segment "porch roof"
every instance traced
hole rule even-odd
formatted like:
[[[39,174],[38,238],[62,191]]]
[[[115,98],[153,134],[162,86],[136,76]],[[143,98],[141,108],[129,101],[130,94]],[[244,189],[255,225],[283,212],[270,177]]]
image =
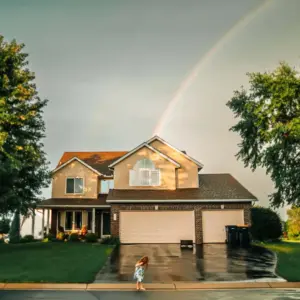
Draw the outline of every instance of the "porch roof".
[[[85,208],[83,207],[93,208],[110,207],[110,205],[106,202],[107,194],[100,194],[97,199],[93,198],[51,198],[43,201],[36,207],[41,208],[51,208],[62,207],[60,208],[72,207],[76,208],[80,207]]]

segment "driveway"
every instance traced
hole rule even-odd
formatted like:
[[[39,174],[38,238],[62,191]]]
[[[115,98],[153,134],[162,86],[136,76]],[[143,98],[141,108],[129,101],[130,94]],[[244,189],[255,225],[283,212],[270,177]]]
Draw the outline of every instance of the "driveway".
[[[260,279],[266,278],[276,280],[277,277],[274,272],[276,261],[275,255],[269,251],[259,247],[252,247],[247,249],[239,248],[232,248],[222,244],[209,244],[196,246],[192,249],[181,249],[178,244],[136,244],[134,245],[121,245],[119,249],[114,254],[111,260],[102,271],[98,274],[95,282],[124,282],[133,281],[134,266],[137,260],[146,254],[149,258],[149,267],[146,273],[145,282],[160,282],[189,281],[234,281]]]

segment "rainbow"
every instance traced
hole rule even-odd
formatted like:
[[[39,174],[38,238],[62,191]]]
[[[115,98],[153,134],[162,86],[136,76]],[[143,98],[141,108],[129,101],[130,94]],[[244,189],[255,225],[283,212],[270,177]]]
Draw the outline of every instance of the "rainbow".
[[[165,126],[170,118],[171,115],[182,98],[184,94],[193,83],[197,77],[200,71],[206,63],[208,63],[219,50],[233,37],[239,32],[243,29],[262,11],[270,4],[271,0],[266,0],[260,5],[251,11],[246,15],[242,17],[217,41],[209,51],[205,53],[203,57],[199,60],[187,77],[182,81],[171,100],[168,104],[160,119],[155,128],[153,135],[160,135],[162,130]]]

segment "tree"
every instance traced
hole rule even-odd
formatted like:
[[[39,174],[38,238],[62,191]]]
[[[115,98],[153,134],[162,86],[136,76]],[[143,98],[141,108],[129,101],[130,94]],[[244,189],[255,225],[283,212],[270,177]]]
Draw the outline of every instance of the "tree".
[[[41,189],[47,187],[49,183],[49,177],[48,164],[43,148],[42,140],[44,137],[45,125],[42,116],[43,110],[47,103],[47,100],[41,100],[38,95],[34,82],[35,76],[27,67],[28,63],[27,58],[28,54],[22,52],[24,45],[15,43],[17,41],[5,42],[3,36],[0,36],[0,184],[0,214],[18,211],[23,214],[27,214],[28,210],[36,205],[40,199]]]
[[[260,73],[248,73],[250,85],[249,92],[242,87],[240,91],[235,91],[234,95],[227,105],[233,112],[236,118],[240,121],[229,130],[239,133],[243,141],[239,144],[240,150],[236,155],[238,159],[242,160],[246,167],[250,166],[253,171],[260,167],[264,167],[274,183],[275,191],[270,196],[271,205],[274,207],[279,207],[285,204],[291,204],[300,205],[300,81],[299,74],[293,69],[285,63],[281,63],[279,67],[272,72]]]
[[[279,239],[282,235],[282,224],[279,215],[275,212],[269,208],[259,207],[253,207],[251,211],[252,225],[250,230],[252,235],[253,239],[261,241],[272,240]]]
[[[288,236],[292,238],[299,238],[300,236],[300,207],[293,207],[287,211],[288,217],[287,226]]]
[[[17,210],[14,215],[13,221],[12,222],[11,227],[9,231],[9,239],[10,243],[19,243],[20,241],[20,214]]]

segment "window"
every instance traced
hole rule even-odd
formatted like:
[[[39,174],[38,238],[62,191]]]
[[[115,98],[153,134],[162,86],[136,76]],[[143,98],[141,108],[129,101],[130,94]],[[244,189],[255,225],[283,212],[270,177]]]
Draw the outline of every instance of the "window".
[[[74,229],[81,229],[82,227],[82,211],[66,211],[65,222],[65,230],[72,230],[73,228],[73,222],[74,224]]]
[[[114,180],[101,180],[100,193],[103,194],[108,194],[109,190],[114,188]]]
[[[65,230],[72,230],[73,220],[73,212],[67,211],[66,210],[65,223]]]
[[[67,178],[66,187],[66,193],[75,194],[82,194],[83,192],[83,178]]]
[[[147,159],[142,159],[137,162],[132,170],[130,170],[130,186],[156,186],[160,185],[160,170],[155,168],[154,164],[151,160]]]

